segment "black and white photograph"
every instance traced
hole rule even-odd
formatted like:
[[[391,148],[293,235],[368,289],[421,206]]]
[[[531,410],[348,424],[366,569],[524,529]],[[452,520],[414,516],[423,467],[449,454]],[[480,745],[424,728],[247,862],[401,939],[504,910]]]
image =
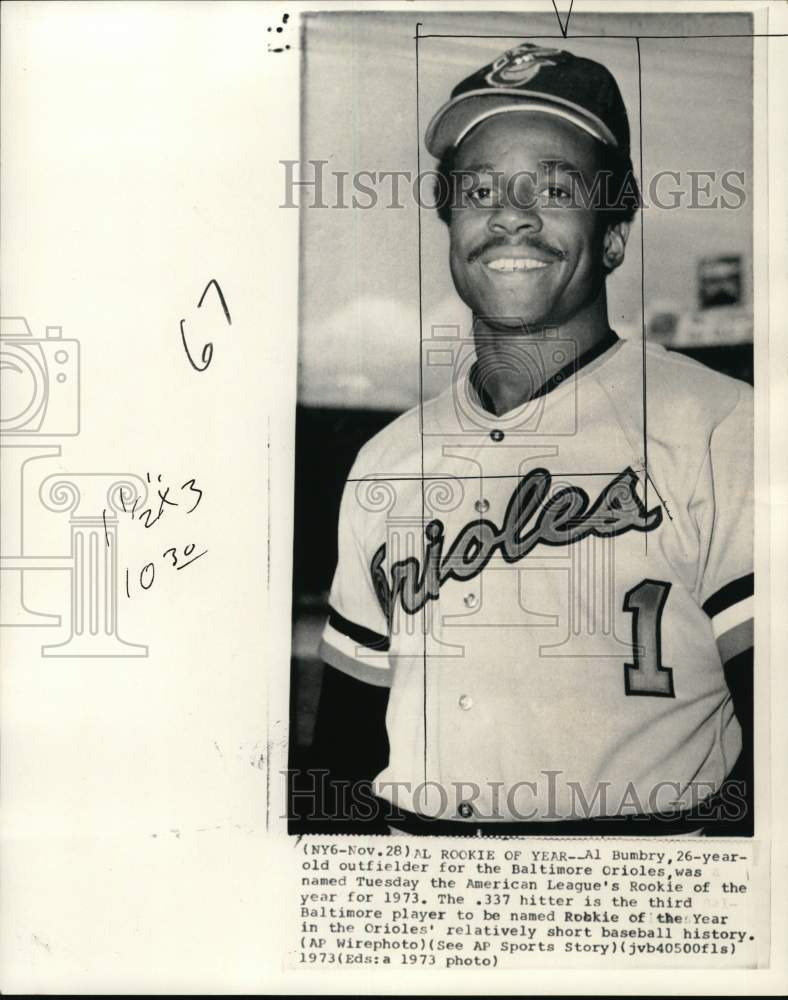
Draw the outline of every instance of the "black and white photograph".
[[[456,836],[752,836],[755,805],[753,781],[753,40],[749,15],[574,13],[567,38],[553,15],[470,11],[414,16],[370,10],[305,16],[301,162],[282,164],[287,197],[298,198],[301,214],[299,369],[296,442],[289,806],[290,830]]]
[[[0,993],[15,996],[149,995],[310,996],[786,996],[788,982],[788,726],[788,652],[787,409],[788,5],[782,0],[73,0],[2,0],[0,25]]]

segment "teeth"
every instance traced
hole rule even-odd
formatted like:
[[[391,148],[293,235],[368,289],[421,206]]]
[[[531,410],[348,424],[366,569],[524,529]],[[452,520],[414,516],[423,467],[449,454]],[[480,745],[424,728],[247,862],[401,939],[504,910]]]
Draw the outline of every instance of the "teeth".
[[[526,258],[497,258],[487,263],[487,267],[494,270],[504,272],[512,272],[546,268],[548,264],[539,260]]]

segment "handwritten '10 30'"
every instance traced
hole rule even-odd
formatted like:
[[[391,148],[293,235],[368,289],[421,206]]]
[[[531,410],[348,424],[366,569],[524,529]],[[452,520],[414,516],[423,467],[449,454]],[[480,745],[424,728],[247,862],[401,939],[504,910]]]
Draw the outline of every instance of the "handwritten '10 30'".
[[[207,549],[195,554],[194,553],[196,547],[193,542],[184,547],[180,554],[175,546],[166,549],[161,555],[161,559],[166,567],[182,570],[207,553]],[[143,566],[134,582],[134,587],[138,583],[140,589],[147,592],[153,585],[156,573],[156,563],[149,561]],[[125,577],[126,594],[129,599],[132,595],[132,586],[129,569],[125,569]]]

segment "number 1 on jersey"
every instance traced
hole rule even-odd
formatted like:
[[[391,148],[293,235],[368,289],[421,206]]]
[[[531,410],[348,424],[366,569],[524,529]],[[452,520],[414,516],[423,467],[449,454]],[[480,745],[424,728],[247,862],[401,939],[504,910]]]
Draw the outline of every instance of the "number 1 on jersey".
[[[644,580],[625,594],[623,610],[633,614],[632,636],[634,664],[624,663],[626,695],[636,695],[675,698],[672,668],[663,666],[661,660],[661,620],[664,607],[671,587],[670,583],[648,579]]]

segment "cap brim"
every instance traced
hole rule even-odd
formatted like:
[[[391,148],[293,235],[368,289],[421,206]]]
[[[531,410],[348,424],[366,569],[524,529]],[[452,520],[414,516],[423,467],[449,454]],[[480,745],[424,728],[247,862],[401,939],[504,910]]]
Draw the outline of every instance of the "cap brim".
[[[456,146],[481,122],[496,115],[510,111],[535,111],[554,115],[570,122],[602,142],[615,148],[618,144],[612,132],[600,119],[578,105],[560,98],[538,92],[513,89],[496,88],[473,91],[460,95],[441,107],[433,117],[425,134],[425,145],[432,156],[440,160],[447,151]]]

